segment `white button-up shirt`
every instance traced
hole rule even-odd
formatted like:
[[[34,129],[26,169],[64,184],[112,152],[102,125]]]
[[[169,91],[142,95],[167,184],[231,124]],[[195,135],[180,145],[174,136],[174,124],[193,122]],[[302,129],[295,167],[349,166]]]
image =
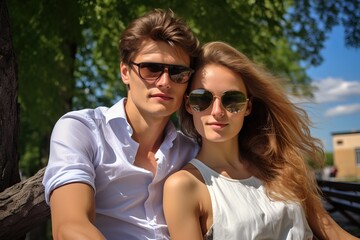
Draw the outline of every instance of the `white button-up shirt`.
[[[164,140],[156,154],[157,162],[157,169],[155,177],[150,171],[133,165],[139,144],[131,138],[133,131],[126,118],[124,107],[124,98],[110,108],[102,107],[71,112],[64,115],[56,124],[53,130],[50,143],[50,155],[43,181],[45,188],[45,196],[48,203],[51,191],[60,186],[73,182],[82,182],[88,184],[94,188],[96,201],[96,225],[108,240],[123,239],[127,240],[138,239],[169,239],[169,236],[162,208],[163,186],[167,176],[180,169],[199,152],[197,144],[176,130],[171,121],[166,127]]]

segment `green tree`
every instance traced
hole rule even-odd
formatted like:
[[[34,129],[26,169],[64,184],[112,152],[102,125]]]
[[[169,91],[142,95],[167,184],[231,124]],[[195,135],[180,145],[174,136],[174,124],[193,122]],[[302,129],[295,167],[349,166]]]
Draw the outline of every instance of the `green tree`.
[[[333,166],[334,164],[334,159],[333,152],[326,152],[325,155],[325,166]]]

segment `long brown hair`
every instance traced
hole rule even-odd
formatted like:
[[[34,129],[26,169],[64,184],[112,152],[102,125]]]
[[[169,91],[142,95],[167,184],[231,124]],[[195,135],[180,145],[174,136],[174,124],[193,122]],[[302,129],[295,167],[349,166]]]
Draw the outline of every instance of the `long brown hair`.
[[[296,201],[302,205],[307,215],[315,209],[319,210],[323,209],[314,174],[310,169],[307,161],[310,159],[321,164],[324,158],[321,141],[311,136],[309,127],[311,122],[306,112],[291,102],[288,98],[281,79],[272,74],[260,66],[254,63],[243,54],[227,44],[220,42],[211,42],[203,46],[202,51],[196,63],[196,70],[208,64],[218,64],[224,66],[240,75],[244,82],[247,89],[248,96],[252,104],[252,113],[245,118],[243,126],[238,136],[239,142],[239,149],[241,157],[247,164],[252,174],[264,182],[268,196],[274,199],[285,201]],[[194,127],[192,116],[186,111],[185,102],[180,108],[179,112],[181,130],[187,135],[196,139],[201,145],[201,138]]]

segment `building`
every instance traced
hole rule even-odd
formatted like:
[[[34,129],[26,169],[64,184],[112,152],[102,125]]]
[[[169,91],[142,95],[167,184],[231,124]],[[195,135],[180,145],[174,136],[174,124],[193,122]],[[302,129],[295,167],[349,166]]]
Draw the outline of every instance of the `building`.
[[[356,178],[360,179],[360,131],[353,131],[351,132],[344,132],[332,133],[332,137],[334,156],[334,164],[338,170],[336,178]]]

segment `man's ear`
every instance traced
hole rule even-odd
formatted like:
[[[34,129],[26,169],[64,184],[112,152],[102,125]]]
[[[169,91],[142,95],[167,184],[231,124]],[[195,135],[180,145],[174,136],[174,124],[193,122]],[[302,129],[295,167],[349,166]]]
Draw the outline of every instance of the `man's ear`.
[[[250,99],[247,101],[245,115],[246,116],[250,115],[250,114],[252,110],[252,103]]]
[[[120,68],[121,78],[123,82],[125,85],[129,85],[130,81],[130,75],[129,77],[130,72],[129,65],[125,64],[122,61],[120,64]]]

